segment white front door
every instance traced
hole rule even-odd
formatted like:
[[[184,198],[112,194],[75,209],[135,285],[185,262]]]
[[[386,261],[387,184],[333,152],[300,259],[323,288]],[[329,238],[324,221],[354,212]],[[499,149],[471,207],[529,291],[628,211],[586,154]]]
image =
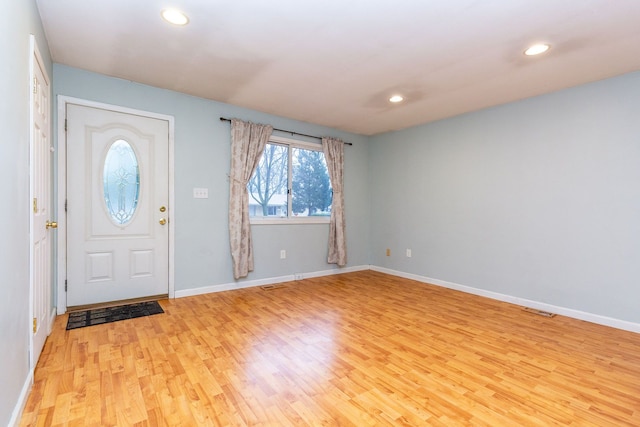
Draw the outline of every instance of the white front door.
[[[169,136],[169,124],[166,120],[87,106],[67,104],[66,115],[67,137],[67,306],[72,307],[155,296],[167,296],[169,286],[169,241],[168,222],[170,218],[168,164]]]
[[[52,279],[52,237],[53,229],[56,224],[52,216],[51,148],[50,97],[50,87],[49,80],[33,38],[31,41],[32,51],[31,73],[32,79],[30,111],[31,121],[30,170],[32,214],[31,219],[31,296],[32,316],[31,367],[35,366],[50,330],[49,322],[51,309]]]

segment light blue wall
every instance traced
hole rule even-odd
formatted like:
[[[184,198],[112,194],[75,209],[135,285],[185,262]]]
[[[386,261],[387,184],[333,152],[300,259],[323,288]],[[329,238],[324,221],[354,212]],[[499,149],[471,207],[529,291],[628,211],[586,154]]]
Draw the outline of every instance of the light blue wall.
[[[0,212],[0,224],[4,225],[0,244],[0,283],[2,287],[2,296],[0,300],[0,342],[4,344],[0,356],[0,425],[8,425],[18,401],[20,394],[29,377],[29,271],[29,220],[30,216],[29,189],[29,88],[30,34],[35,34],[43,59],[51,74],[51,61],[34,0],[3,2],[3,9],[0,15],[0,92],[2,99],[0,106],[0,128],[2,132],[0,141],[0,198],[2,205]]]
[[[368,146],[366,137],[342,132],[327,128],[156,88],[56,64],[54,68],[54,94],[79,98],[175,116],[175,195],[176,205],[173,210],[175,225],[175,277],[176,291],[215,285],[233,283],[228,236],[228,175],[230,159],[230,123],[220,121],[219,117],[236,118],[270,124],[277,128],[315,135],[339,137],[354,144],[345,148],[345,183],[349,267],[369,264],[369,235]],[[336,267],[326,263],[328,235],[328,224],[287,226],[279,225],[253,225],[255,269],[246,280],[251,280],[332,269]],[[209,199],[192,199],[193,187],[205,187],[209,189]],[[279,256],[281,248],[287,251],[287,259],[281,260]]]
[[[372,138],[371,143],[372,233],[372,264],[400,271],[631,322],[640,322],[640,72],[627,75]],[[385,257],[385,248],[392,248],[392,257]],[[405,256],[406,248],[412,248],[412,259]]]

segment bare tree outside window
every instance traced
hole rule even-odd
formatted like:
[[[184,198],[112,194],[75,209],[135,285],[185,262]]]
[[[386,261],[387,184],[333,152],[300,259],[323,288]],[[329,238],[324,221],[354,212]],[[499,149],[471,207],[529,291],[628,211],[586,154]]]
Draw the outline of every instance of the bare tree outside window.
[[[269,206],[275,195],[286,195],[288,184],[288,147],[283,145],[271,144],[267,144],[259,164],[253,176],[249,182],[248,187],[250,197],[260,205],[262,210],[262,216],[271,216]],[[271,210],[272,213],[277,211]]]

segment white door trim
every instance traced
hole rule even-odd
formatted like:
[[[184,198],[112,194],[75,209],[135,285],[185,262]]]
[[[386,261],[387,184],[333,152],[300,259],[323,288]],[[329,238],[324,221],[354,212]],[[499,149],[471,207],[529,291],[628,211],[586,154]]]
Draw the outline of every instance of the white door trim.
[[[67,155],[65,121],[67,105],[71,104],[108,110],[168,121],[169,126],[168,145],[169,152],[168,157],[169,204],[172,214],[171,219],[168,223],[169,229],[169,244],[168,261],[169,273],[168,294],[169,298],[175,298],[175,269],[174,265],[175,219],[174,172],[174,116],[155,113],[124,107],[81,99],[62,95],[58,95],[57,124],[57,152],[58,158],[56,175],[58,192],[57,201],[58,223],[57,290],[57,314],[64,314],[67,309],[67,302],[65,286],[65,282],[67,275],[67,229],[65,209],[65,202],[67,198],[66,187],[66,161]]]

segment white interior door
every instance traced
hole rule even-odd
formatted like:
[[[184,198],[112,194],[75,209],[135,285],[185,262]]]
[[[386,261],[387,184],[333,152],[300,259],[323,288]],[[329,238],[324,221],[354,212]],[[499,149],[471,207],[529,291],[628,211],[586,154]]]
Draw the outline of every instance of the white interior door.
[[[58,225],[52,220],[52,202],[50,116],[50,87],[49,80],[33,38],[31,39],[32,52],[31,75],[32,79],[30,111],[31,121],[31,144],[30,174],[32,203],[31,228],[31,296],[32,316],[31,367],[35,366],[50,330],[50,320],[52,285],[52,236],[53,228]]]
[[[165,120],[87,106],[67,104],[66,115],[67,139],[67,306],[71,307],[154,296],[167,295],[169,284],[169,234],[168,230],[169,210],[168,147],[169,123]]]

